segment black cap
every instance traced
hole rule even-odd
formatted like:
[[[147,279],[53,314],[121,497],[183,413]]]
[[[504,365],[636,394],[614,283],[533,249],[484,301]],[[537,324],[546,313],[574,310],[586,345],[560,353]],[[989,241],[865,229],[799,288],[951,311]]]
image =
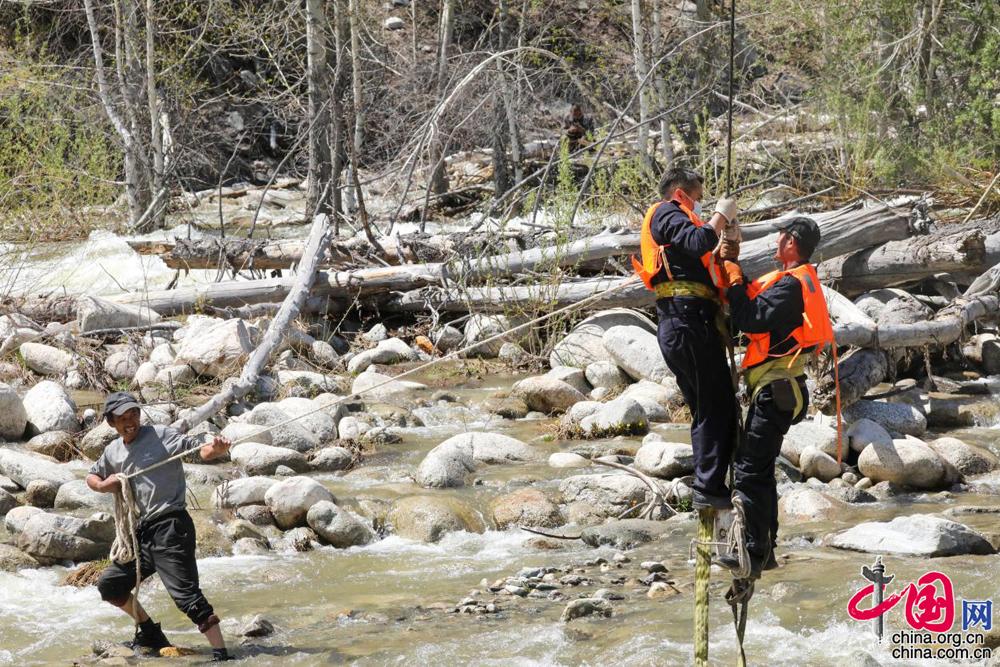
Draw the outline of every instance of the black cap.
[[[821,236],[820,229],[814,220],[805,216],[794,216],[774,224],[774,228],[780,231],[786,231],[795,238],[803,260],[809,259],[820,242]]]
[[[119,416],[133,408],[139,409],[140,405],[132,394],[125,392],[116,392],[109,395],[106,399],[104,405],[104,414],[105,418],[111,415]]]

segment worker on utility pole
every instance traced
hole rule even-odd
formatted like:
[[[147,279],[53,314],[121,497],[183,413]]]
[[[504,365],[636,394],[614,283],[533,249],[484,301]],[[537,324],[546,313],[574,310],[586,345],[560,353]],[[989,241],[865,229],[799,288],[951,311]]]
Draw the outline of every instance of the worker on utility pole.
[[[809,261],[820,240],[820,229],[810,217],[796,216],[775,225],[778,232],[775,258],[781,267],[747,284],[737,261],[724,261],[724,267],[730,286],[727,291],[731,321],[736,329],[747,334],[748,342],[742,365],[750,403],[745,422],[744,437],[737,449],[733,466],[734,492],[743,503],[746,525],[746,546],[750,561],[750,578],[759,578],[761,571],[778,567],[774,554],[778,522],[775,464],[785,435],[792,424],[801,421],[809,404],[805,378],[805,365],[809,355],[834,342],[827,306],[815,267]],[[735,554],[720,557],[720,564],[734,570],[740,569]]]
[[[726,477],[734,447],[738,422],[734,387],[725,352],[725,338],[728,334],[721,311],[721,292],[725,286],[720,239],[727,226],[735,223],[738,208],[734,198],[719,199],[710,221],[702,222],[703,177],[693,170],[674,167],[663,174],[659,184],[660,200],[647,210],[641,229],[641,263],[633,257],[633,267],[648,288],[656,293],[659,348],[668,367],[674,375],[691,414],[691,432],[695,469],[692,500],[695,508],[729,509],[732,505]]]

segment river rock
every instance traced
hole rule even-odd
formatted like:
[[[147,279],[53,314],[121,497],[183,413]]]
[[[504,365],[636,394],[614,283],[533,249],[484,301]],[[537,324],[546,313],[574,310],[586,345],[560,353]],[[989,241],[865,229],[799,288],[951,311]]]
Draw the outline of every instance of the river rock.
[[[374,532],[361,518],[348,510],[340,507],[329,501],[320,501],[310,507],[307,514],[307,523],[321,538],[335,548],[347,548],[353,546],[361,546],[376,540]]]
[[[231,509],[249,505],[258,505],[264,503],[267,490],[278,482],[274,479],[260,476],[253,476],[227,481],[217,486],[213,491],[211,501],[213,507],[223,509]]]
[[[76,434],[81,428],[76,417],[76,406],[66,391],[57,383],[47,380],[38,383],[26,393],[23,400],[24,408],[27,418],[27,432],[32,435],[54,431],[63,431]]]
[[[113,494],[93,492],[87,485],[85,480],[74,480],[60,485],[54,499],[54,507],[58,510],[92,509],[109,512],[113,511]]]
[[[295,422],[311,433],[320,444],[336,440],[338,436],[337,423],[335,416],[322,409],[323,405],[314,400],[298,397],[291,397],[278,402],[276,406],[291,418],[297,418]]]
[[[383,323],[380,322],[375,324],[366,332],[361,334],[360,338],[367,342],[376,344],[388,338],[388,331],[386,327]]]
[[[831,456],[836,456],[837,446],[837,433],[836,428],[810,420],[806,420],[797,424],[793,424],[784,438],[781,447],[781,454],[787,458],[793,465],[800,466],[800,460],[801,452],[807,447],[812,446]]]
[[[20,354],[26,366],[39,375],[54,377],[62,377],[75,365],[73,357],[70,353],[52,346],[31,342],[25,342],[19,348]]]
[[[672,402],[679,394],[679,389],[675,380],[671,377],[663,383],[642,380],[631,385],[618,398],[636,400],[642,407],[649,422],[670,422],[670,411]]]
[[[403,380],[395,380],[388,376],[369,369],[356,377],[353,382],[351,390],[352,394],[362,394],[364,399],[383,400],[405,397],[416,392],[426,391],[427,386],[420,383]]]
[[[437,350],[443,353],[447,353],[460,348],[462,346],[464,339],[463,333],[455,327],[448,325],[434,329],[431,333],[430,338]]]
[[[578,368],[566,366],[560,366],[551,369],[543,377],[552,378],[566,383],[584,395],[588,394],[592,388],[586,378],[583,370]]]
[[[4,517],[4,525],[8,532],[13,535],[19,534],[23,530],[24,526],[31,517],[38,513],[44,513],[44,510],[31,506],[26,505],[15,507],[7,511]]]
[[[901,403],[889,403],[862,399],[844,409],[843,416],[850,424],[866,417],[871,420],[881,425],[890,432],[895,432],[920,437],[927,429],[927,418],[922,412],[912,405]]]
[[[450,532],[462,531],[479,533],[484,532],[485,526],[478,514],[465,503],[451,497],[420,495],[401,498],[394,502],[387,516],[387,522],[396,534],[402,537],[423,542],[436,542]]]
[[[994,333],[982,333],[971,336],[968,341],[963,347],[963,353],[967,358],[976,362],[987,375],[1000,375],[1000,338]]]
[[[850,425],[845,434],[850,444],[851,449],[859,453],[863,451],[869,444],[876,443],[886,446],[891,444],[892,437],[886,429],[878,423],[866,418],[861,418]]]
[[[329,375],[307,370],[296,370],[282,369],[277,372],[277,383],[287,391],[297,396],[304,396],[308,397],[327,392],[342,392],[346,386],[345,382],[340,376]]]
[[[35,436],[25,445],[26,449],[31,452],[54,458],[62,463],[70,460],[76,455],[76,448],[73,437],[70,433],[63,431],[50,431]]]
[[[464,345],[468,346],[476,344],[508,331],[522,322],[523,318],[510,318],[504,315],[472,314],[466,322],[464,329]],[[478,345],[465,353],[470,357],[496,358],[504,342],[518,342],[524,336],[524,332],[514,332],[492,341]]]
[[[499,351],[496,357],[501,361],[513,366],[519,366],[523,364],[527,364],[530,360],[531,356],[520,344],[511,342],[504,342]]]
[[[30,482],[37,479],[47,480],[59,485],[72,481],[75,477],[71,470],[47,457],[9,449],[0,448],[0,472],[14,481],[23,488],[27,488]]]
[[[536,457],[534,450],[524,443],[511,437],[495,433],[471,432],[453,436],[430,450],[420,465],[416,474],[417,483],[426,487],[455,487],[464,485],[466,476],[475,470],[476,463],[495,464],[529,460]]]
[[[234,514],[239,518],[247,521],[256,526],[275,526],[275,519],[265,504],[253,504],[241,506],[236,508]]]
[[[7,384],[0,383],[0,439],[10,441],[20,440],[24,434],[27,423],[27,416],[21,399],[13,388]]]
[[[284,530],[306,525],[306,519],[309,509],[318,502],[325,500],[334,503],[335,499],[332,493],[315,480],[307,477],[298,476],[286,479],[271,486],[265,493],[265,501],[275,518],[276,524]]]
[[[835,536],[828,542],[830,546],[841,549],[874,553],[922,557],[934,557],[973,554],[987,555],[997,552],[990,542],[977,532],[962,524],[935,516],[917,515],[897,517],[888,522],[866,522],[853,527]]]
[[[561,482],[559,488],[563,502],[568,503],[569,521],[594,523],[599,522],[599,518],[616,517],[630,507],[646,502],[649,491],[645,484],[634,476],[623,474],[592,474],[569,477]]]
[[[603,334],[609,329],[615,326],[636,326],[655,334],[656,330],[655,324],[639,312],[622,308],[618,308],[598,312],[585,319],[575,326],[571,332],[555,345],[549,359],[551,367],[572,366],[585,369],[589,364],[600,361],[608,361],[612,359],[603,345]]]
[[[274,625],[260,614],[256,614],[252,618],[244,619],[237,633],[239,636],[255,638],[270,636],[274,633]]]
[[[190,319],[180,344],[177,348],[176,363],[189,365],[199,374],[214,377],[227,377],[237,372],[245,358],[253,349],[249,330],[242,319],[221,320],[196,316]]]
[[[350,414],[349,402],[347,397],[329,392],[323,392],[312,399],[314,403],[322,408],[323,413],[330,416],[338,426],[338,435],[339,433],[339,422],[345,417]]]
[[[858,466],[861,473],[876,483],[886,481],[908,487],[919,489],[938,489],[945,481],[945,467],[941,458],[925,443],[915,438],[894,439],[890,444],[872,443],[859,455]]]
[[[374,424],[358,416],[351,415],[341,418],[338,424],[338,431],[341,438],[347,440],[357,440],[369,430],[374,427]]]
[[[816,478],[825,483],[841,476],[841,468],[836,459],[814,446],[807,446],[801,451],[799,461],[799,469],[806,478]]]
[[[22,569],[35,569],[39,567],[40,563],[32,557],[19,549],[13,546],[5,544],[0,544],[0,572],[16,572]]]
[[[154,364],[158,370],[168,366],[175,365],[176,353],[175,346],[168,342],[157,345],[151,350],[149,358],[149,362]]]
[[[542,412],[547,414],[563,412],[577,402],[587,400],[585,395],[565,382],[546,376],[539,376],[526,378],[516,383],[512,389],[514,395],[523,398],[530,410]]]
[[[319,450],[312,455],[309,460],[312,469],[316,471],[329,472],[339,471],[348,469],[353,463],[354,457],[351,451],[341,446],[331,446]]]
[[[590,461],[584,457],[578,454],[569,452],[555,452],[550,455],[548,459],[548,466],[555,468],[583,468],[591,465]]]
[[[37,479],[30,482],[25,489],[24,499],[27,504],[35,507],[44,508],[52,508],[60,485],[48,480]]]
[[[245,442],[232,447],[230,453],[231,461],[250,475],[273,475],[279,466],[285,466],[297,472],[304,472],[309,469],[309,465],[304,455],[297,451],[282,447],[271,446],[259,443]]]
[[[609,617],[613,614],[611,605],[606,599],[596,598],[581,598],[568,602],[562,613],[560,619],[563,622],[568,622],[575,619],[595,615],[603,617]]]
[[[18,506],[18,502],[15,496],[7,490],[0,489],[0,516],[4,516],[11,510]]]
[[[629,376],[636,380],[644,379],[659,383],[666,378],[672,376],[664,360],[655,334],[636,326],[618,326],[607,330],[601,339],[610,358]]]
[[[95,460],[100,457],[107,445],[119,437],[118,432],[103,419],[82,437],[80,444],[80,448],[86,457]]]
[[[290,421],[291,415],[281,408],[279,404],[267,403],[261,403],[254,407],[247,418],[248,423],[259,427],[270,426],[270,438],[273,446],[290,449],[300,452],[309,452],[320,444],[319,438],[300,421]],[[336,428],[333,424],[334,433]]]
[[[593,414],[583,419],[580,423],[581,430],[590,437],[610,437],[620,435],[642,435],[648,431],[648,423],[645,412],[639,402],[631,398],[621,397],[603,405]]]
[[[779,510],[783,520],[792,523],[798,523],[814,521],[823,521],[840,516],[847,505],[838,500],[830,498],[814,488],[800,486],[786,492],[779,498]]]
[[[80,323],[81,334],[99,330],[126,328],[134,327],[157,323],[161,319],[158,313],[146,307],[121,304],[115,303],[105,299],[91,296],[82,296],[77,301],[77,317]]]
[[[570,429],[578,428],[584,419],[597,413],[604,405],[598,401],[582,401],[572,405],[561,418],[560,423],[563,428]]]
[[[158,375],[159,369],[154,363],[148,361],[140,364],[132,378],[133,385],[143,388],[147,387],[155,383]]]
[[[31,341],[42,335],[43,331],[37,324],[25,316],[17,313],[0,316],[0,357],[6,357],[8,353],[19,348],[23,343]]]
[[[672,479],[690,474],[694,471],[693,449],[690,444],[653,441],[642,445],[636,453],[633,466],[639,471],[651,476],[666,479]]]
[[[502,530],[513,526],[546,527],[555,527],[563,524],[563,520],[558,508],[543,492],[534,488],[524,488],[494,499],[490,504],[490,512],[497,528]]]
[[[193,384],[197,379],[198,374],[193,366],[186,364],[172,364],[164,367],[158,370],[153,383],[165,388],[174,387],[181,387]]]
[[[604,388],[610,390],[616,390],[625,388],[630,382],[630,378],[613,362],[609,361],[598,361],[588,365],[585,370],[585,376],[587,381],[595,388]]]
[[[85,519],[40,512],[30,516],[23,526],[18,536],[18,548],[36,558],[57,561],[69,560],[76,561],[94,560],[106,557],[114,537],[115,530],[112,516],[106,513],[96,513]]]
[[[416,353],[404,342],[398,338],[389,338],[378,343],[375,348],[360,352],[351,359],[347,367],[348,372],[355,374],[362,372],[373,364],[393,364],[405,361],[413,361],[418,358]]]
[[[622,520],[613,520],[597,526],[591,526],[584,528],[581,532],[581,541],[594,548],[609,545],[616,549],[627,550],[651,542],[676,529],[674,522],[659,521],[644,519],[626,519]]]
[[[997,456],[987,449],[973,446],[953,437],[943,437],[929,442],[928,446],[937,453],[940,458],[963,476],[970,476],[988,473],[1000,467]]]
[[[263,430],[261,426],[243,422],[230,421],[221,431],[220,434],[234,443],[237,443],[245,440],[267,445],[273,445],[270,430]]]
[[[125,350],[120,350],[111,354],[105,359],[104,366],[105,371],[116,381],[127,381],[133,379],[139,369],[142,359],[134,349],[130,348]]]

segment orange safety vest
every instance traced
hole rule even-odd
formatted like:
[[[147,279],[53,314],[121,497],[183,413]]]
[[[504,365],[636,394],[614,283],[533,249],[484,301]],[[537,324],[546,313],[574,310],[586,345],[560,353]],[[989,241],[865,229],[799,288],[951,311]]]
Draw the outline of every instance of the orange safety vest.
[[[661,268],[665,268],[669,282],[674,280],[665,253],[670,244],[660,245],[654,240],[651,231],[651,224],[654,213],[663,202],[657,202],[648,208],[642,224],[640,238],[641,262],[633,255],[631,259],[634,271],[642,280],[648,289],[655,290],[651,280],[660,272]],[[708,271],[713,284],[720,292],[720,297],[724,296],[724,292],[728,285],[728,281],[713,250],[701,256],[701,262]],[[676,192],[671,201],[677,205],[696,227],[701,227],[705,224],[690,208],[680,201],[680,198]]]
[[[789,337],[794,339],[795,345],[792,349],[782,355],[770,355],[771,335],[767,333],[748,334],[749,341],[742,363],[743,368],[750,368],[776,357],[781,357],[794,354],[796,358],[803,349],[814,347],[821,348],[825,345],[834,343],[834,335],[826,303],[814,265],[808,263],[789,270],[777,270],[767,274],[749,284],[747,288],[748,297],[753,299],[771,287],[786,275],[792,275],[800,282],[804,301],[803,324],[794,330]]]

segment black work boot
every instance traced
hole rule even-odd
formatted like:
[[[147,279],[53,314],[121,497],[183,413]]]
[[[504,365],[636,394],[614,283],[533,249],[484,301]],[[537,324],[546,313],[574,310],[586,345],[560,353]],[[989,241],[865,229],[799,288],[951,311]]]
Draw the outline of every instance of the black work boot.
[[[160,649],[172,646],[172,645],[162,632],[160,624],[154,623],[150,618],[140,624],[130,645],[133,650],[144,650],[158,655]]]
[[[717,496],[706,494],[697,490],[692,490],[692,507],[696,510],[706,508],[712,508],[722,510],[727,510],[732,509],[733,505],[730,496]]]
[[[719,565],[729,570],[735,574],[740,568],[739,560],[736,554],[725,554],[717,558],[716,561]],[[749,579],[760,579],[763,567],[762,559],[749,554],[750,568]]]
[[[776,559],[773,549],[769,551],[767,556],[764,560],[761,569],[765,571],[770,570],[777,569],[779,565]]]
[[[218,662],[234,660],[237,658],[229,654],[226,648],[219,648],[211,650],[213,655],[211,662]]]

